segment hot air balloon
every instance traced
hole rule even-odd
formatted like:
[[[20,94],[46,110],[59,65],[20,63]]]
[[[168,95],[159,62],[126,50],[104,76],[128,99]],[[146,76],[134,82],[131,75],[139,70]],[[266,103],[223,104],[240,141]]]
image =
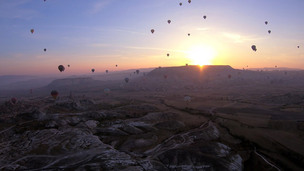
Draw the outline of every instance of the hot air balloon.
[[[271,30],[268,30],[269,35],[271,32]]]
[[[179,5],[182,6],[182,3],[180,1]]]
[[[10,102],[15,105],[17,103],[17,99],[14,97],[10,99]]]
[[[187,95],[185,96],[184,97],[184,101],[188,103],[191,102],[191,97]]]
[[[208,17],[205,15],[202,17],[205,19]]]
[[[108,73],[108,70],[106,70],[106,73]]]
[[[94,67],[92,70],[91,68],[92,73],[96,72],[95,71]]]
[[[256,45],[252,45],[251,47],[253,51],[257,51]]]
[[[166,21],[168,22],[169,25],[171,22],[171,20]]]
[[[127,84],[129,82],[129,78],[126,78],[124,79]]]
[[[70,67],[69,63],[68,66],[69,67]]]
[[[268,21],[265,21],[266,26],[268,23]]]
[[[151,30],[152,35],[155,31],[154,29],[151,29]]]
[[[66,68],[62,65],[59,65],[58,68],[60,72],[63,72],[65,69]]]
[[[300,46],[297,46],[298,49]]]
[[[105,88],[104,91],[105,94],[108,95],[109,95],[111,90],[109,88]]]
[[[29,31],[33,34],[34,33],[34,29],[32,29]]]
[[[167,57],[171,56],[169,55],[171,54],[167,53]]]
[[[138,75],[140,71],[138,70],[136,70],[136,72]]]
[[[191,0],[188,0],[188,3],[191,3]]]
[[[118,65],[115,66],[118,67]]]
[[[188,36],[190,36],[190,33],[188,33]]]
[[[48,49],[44,48],[44,52],[46,52],[46,50]]]
[[[51,96],[55,99],[56,99],[59,93],[55,90],[52,90],[51,92]]]

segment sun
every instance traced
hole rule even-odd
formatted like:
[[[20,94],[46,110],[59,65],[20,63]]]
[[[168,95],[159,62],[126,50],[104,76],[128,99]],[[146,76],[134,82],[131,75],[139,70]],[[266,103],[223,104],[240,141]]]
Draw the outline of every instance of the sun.
[[[216,55],[216,51],[212,47],[204,45],[198,45],[200,46],[195,46],[190,49],[187,54],[187,56],[191,61],[192,64],[197,65],[203,66],[204,65],[210,65],[212,64],[212,60],[214,59]]]

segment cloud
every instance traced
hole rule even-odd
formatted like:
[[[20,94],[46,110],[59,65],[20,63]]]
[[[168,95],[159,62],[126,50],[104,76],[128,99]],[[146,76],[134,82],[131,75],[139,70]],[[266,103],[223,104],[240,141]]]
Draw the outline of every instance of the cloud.
[[[145,33],[133,31],[128,29],[122,28],[118,28],[116,29],[114,28],[108,31],[110,31],[124,32],[128,33],[135,34],[145,35]]]
[[[197,31],[207,31],[211,29],[209,28],[204,27],[202,28],[196,28]]]
[[[186,51],[182,50],[177,50],[167,49],[161,48],[147,47],[133,46],[124,46],[124,48],[132,49],[143,50],[155,50],[160,51],[173,52],[186,53]]]
[[[93,43],[95,44],[91,44],[88,46],[95,47],[108,47],[113,46],[111,44],[99,43]]]
[[[93,5],[91,9],[89,10],[89,14],[96,14],[100,12],[112,2],[114,1],[112,0],[104,0],[97,2],[94,4]]]
[[[241,43],[257,40],[262,39],[264,38],[255,37],[257,36],[241,35],[236,33],[222,32],[222,35],[227,38],[231,40],[235,43]]]
[[[0,18],[13,18],[26,19],[30,19],[36,16],[38,16],[38,12],[34,10],[24,8],[23,6],[31,2],[31,0],[12,0],[8,1],[0,1]]]

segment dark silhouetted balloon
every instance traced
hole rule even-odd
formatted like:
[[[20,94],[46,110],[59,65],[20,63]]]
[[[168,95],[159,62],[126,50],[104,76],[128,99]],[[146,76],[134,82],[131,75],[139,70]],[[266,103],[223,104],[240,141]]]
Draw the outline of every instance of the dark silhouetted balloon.
[[[298,49],[300,46],[297,46]]]
[[[168,22],[169,25],[171,22],[171,20],[166,21]]]
[[[127,84],[129,82],[129,78],[126,78],[124,79]]]
[[[68,66],[69,67],[70,67],[69,63]]]
[[[136,72],[138,75],[140,71],[138,70],[136,70]]]
[[[202,17],[205,19],[208,17],[205,15]]]
[[[253,51],[257,51],[256,45],[252,45],[251,47]]]
[[[51,91],[51,95],[55,100],[59,94],[58,91],[54,90]]]
[[[171,56],[169,55],[171,54],[167,53],[167,57]]]
[[[32,29],[29,31],[33,34],[34,33],[34,29]]]
[[[182,6],[182,3],[180,1],[179,5]]]
[[[118,65],[115,66],[118,67]]]
[[[95,71],[94,67],[92,70],[91,68],[92,73],[96,72]]]
[[[271,32],[271,30],[268,30],[269,35]]]
[[[106,70],[106,73],[108,73],[108,70]]]
[[[44,49],[45,53],[47,49],[45,47]]]
[[[155,30],[153,29],[151,29],[151,33],[153,34]]]
[[[10,101],[12,104],[16,104],[17,103],[17,99],[14,97],[13,98],[12,97]]]
[[[190,36],[190,33],[188,33],[188,36]]]
[[[268,21],[265,21],[266,26],[268,23]]]
[[[188,0],[188,3],[191,3],[191,0]]]
[[[59,65],[58,68],[60,72],[63,72],[65,69],[66,68],[62,65]]]
[[[108,95],[110,94],[111,90],[109,88],[105,88],[104,91],[105,94]]]

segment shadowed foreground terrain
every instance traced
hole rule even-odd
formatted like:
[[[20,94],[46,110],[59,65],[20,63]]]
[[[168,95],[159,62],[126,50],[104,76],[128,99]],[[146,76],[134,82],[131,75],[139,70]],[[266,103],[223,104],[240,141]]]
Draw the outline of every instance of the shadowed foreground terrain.
[[[304,166],[304,96],[303,71],[278,71],[264,72],[236,70],[228,66],[209,66],[204,69],[189,66],[187,67],[158,68],[143,76],[139,76],[126,83],[118,80],[106,81],[95,80],[90,78],[76,78],[56,80],[47,86],[36,90],[36,94],[31,97],[25,96],[14,105],[8,101],[3,102],[0,107],[0,170],[53,170],[57,169],[80,170],[301,170]],[[48,96],[49,92],[54,87],[62,94],[55,100]],[[107,87],[111,87],[111,93],[107,94],[102,91]],[[185,101],[184,96],[191,96],[191,101]]]

